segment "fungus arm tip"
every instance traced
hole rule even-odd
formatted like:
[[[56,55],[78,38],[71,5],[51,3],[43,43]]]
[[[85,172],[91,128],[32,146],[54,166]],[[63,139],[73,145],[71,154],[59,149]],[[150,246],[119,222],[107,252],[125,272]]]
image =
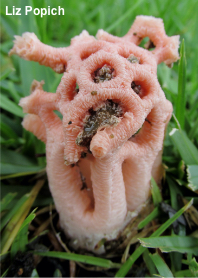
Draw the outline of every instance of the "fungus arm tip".
[[[25,32],[20,36],[15,36],[14,45],[12,49],[10,50],[9,54],[10,56],[14,54],[15,54],[26,60],[29,60],[39,62],[39,64],[44,65],[50,67],[55,71],[59,73],[60,73],[64,72],[66,64],[66,54],[67,50],[63,48],[56,48],[43,44],[37,37],[34,33]]]

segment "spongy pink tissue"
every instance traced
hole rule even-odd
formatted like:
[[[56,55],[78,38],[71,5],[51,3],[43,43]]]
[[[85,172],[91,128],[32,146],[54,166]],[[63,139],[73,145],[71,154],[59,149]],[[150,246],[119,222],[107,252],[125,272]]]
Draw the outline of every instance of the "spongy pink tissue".
[[[73,38],[69,47],[55,48],[44,44],[32,33],[24,33],[21,37],[17,36],[10,54],[16,54],[25,59],[38,62],[42,65],[50,67],[55,71],[63,74],[61,81],[55,93],[45,92],[42,87],[43,82],[33,81],[31,94],[20,101],[26,115],[23,122],[24,128],[32,132],[40,139],[46,143],[47,172],[50,189],[58,212],[60,216],[60,223],[71,244],[75,248],[82,248],[95,252],[105,252],[104,245],[96,251],[95,247],[100,240],[104,238],[108,240],[116,238],[119,232],[126,226],[133,214],[131,212],[138,211],[150,195],[150,182],[152,175],[158,184],[162,177],[162,152],[165,129],[170,119],[172,112],[172,105],[165,97],[157,79],[157,64],[164,62],[169,65],[178,60],[179,36],[168,37],[164,30],[163,21],[154,17],[142,16],[137,16],[129,32],[121,39],[102,30],[98,31],[96,38],[83,31],[80,35]],[[149,38],[145,48],[138,46],[145,37]],[[63,115],[62,120],[55,114],[55,109]]]

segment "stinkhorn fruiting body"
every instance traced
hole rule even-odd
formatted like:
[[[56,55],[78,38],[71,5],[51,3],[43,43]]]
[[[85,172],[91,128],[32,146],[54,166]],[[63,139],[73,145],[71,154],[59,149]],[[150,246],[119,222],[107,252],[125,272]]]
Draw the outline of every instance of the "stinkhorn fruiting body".
[[[168,37],[165,33],[162,20],[153,17],[143,16],[138,16],[127,34],[121,38],[115,37],[100,29],[95,38],[84,31],[80,35],[73,38],[69,47],[61,48],[55,48],[41,43],[34,33],[24,33],[22,37],[16,36],[15,44],[9,54],[16,54],[27,60],[37,61],[42,65],[48,66],[59,73],[64,73],[56,93],[45,92],[42,87],[42,82],[33,81],[31,95],[21,99],[20,103],[26,115],[23,121],[24,128],[32,132],[40,139],[46,143],[47,171],[50,189],[57,209],[59,213],[61,226],[75,248],[83,248],[95,252],[97,244],[101,239],[115,239],[118,234],[127,224],[132,216],[131,212],[139,210],[141,206],[148,198],[150,194],[150,181],[152,175],[158,183],[162,176],[161,158],[165,129],[172,112],[172,104],[166,99],[157,79],[157,65],[163,61],[168,65],[178,60],[179,36]],[[145,50],[138,46],[144,37],[150,37]],[[62,121],[53,111],[58,110],[63,116]],[[103,245],[97,252],[105,252]],[[154,47],[151,52],[147,49]]]

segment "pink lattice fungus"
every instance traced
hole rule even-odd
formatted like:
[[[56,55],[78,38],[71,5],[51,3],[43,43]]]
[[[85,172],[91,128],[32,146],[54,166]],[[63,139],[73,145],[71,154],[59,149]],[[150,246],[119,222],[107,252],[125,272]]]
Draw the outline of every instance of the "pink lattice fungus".
[[[130,220],[133,210],[137,212],[150,195],[150,180],[152,175],[158,183],[162,176],[161,158],[165,128],[171,116],[172,110],[172,104],[166,99],[157,79],[157,64],[163,61],[168,65],[178,60],[179,36],[168,37],[165,33],[162,20],[146,16],[138,16],[128,33],[122,38],[115,37],[102,30],[98,31],[96,38],[83,31],[80,35],[73,38],[69,47],[61,48],[55,48],[41,43],[33,33],[24,33],[22,37],[16,36],[15,44],[9,54],[16,54],[25,59],[36,61],[43,65],[48,66],[57,72],[64,72],[56,93],[49,93],[44,91],[41,83],[34,81],[31,95],[20,100],[20,104],[23,108],[26,115],[23,122],[24,127],[46,143],[47,169],[50,189],[60,216],[60,222],[66,234],[71,240],[71,244],[76,248],[80,247],[94,252],[96,244],[103,238],[114,239]],[[144,37],[150,37],[145,49],[138,46]],[[58,110],[63,116],[62,121],[53,111]],[[104,252],[104,245],[96,252]],[[147,50],[151,47],[155,48],[151,51]]]

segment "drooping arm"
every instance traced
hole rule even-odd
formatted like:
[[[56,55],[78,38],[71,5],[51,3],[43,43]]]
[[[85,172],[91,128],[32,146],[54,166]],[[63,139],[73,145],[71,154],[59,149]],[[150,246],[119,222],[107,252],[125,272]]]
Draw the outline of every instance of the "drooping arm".
[[[9,55],[17,54],[17,55],[26,60],[29,60],[39,62],[39,64],[44,65],[48,67],[50,67],[55,71],[59,73],[60,73],[64,72],[67,64],[68,51],[67,48],[58,48],[52,47],[42,43],[37,37],[34,33],[33,33],[25,32],[27,33],[23,33],[22,37],[18,36],[15,36],[14,47],[10,50]]]

